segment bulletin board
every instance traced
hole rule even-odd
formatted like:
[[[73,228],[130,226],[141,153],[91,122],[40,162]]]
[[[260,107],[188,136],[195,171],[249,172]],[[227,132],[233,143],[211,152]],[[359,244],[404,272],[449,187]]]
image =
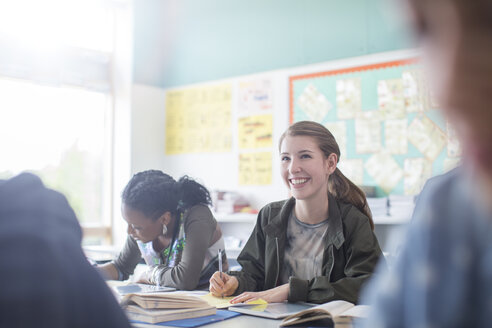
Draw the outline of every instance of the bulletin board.
[[[340,170],[357,185],[376,186],[376,196],[395,195],[413,195],[419,193],[426,180],[432,176],[443,173],[459,164],[461,150],[453,129],[442,117],[434,100],[417,57],[342,68],[305,74],[293,75],[289,77],[289,123],[305,120],[313,120],[325,125],[335,136],[341,151],[339,166]]]

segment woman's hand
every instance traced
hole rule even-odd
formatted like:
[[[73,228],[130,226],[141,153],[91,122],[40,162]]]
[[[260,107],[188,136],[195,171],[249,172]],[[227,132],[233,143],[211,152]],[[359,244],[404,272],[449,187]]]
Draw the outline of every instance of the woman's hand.
[[[269,303],[273,303],[282,302],[286,301],[288,299],[289,289],[289,284],[285,284],[280,286],[267,290],[260,292],[245,292],[232,299],[230,302],[234,304],[237,303],[243,303],[256,300],[261,298]]]
[[[152,284],[151,280],[152,268],[151,268],[147,270],[142,272],[138,278],[137,277],[136,283],[151,284]]]
[[[212,295],[220,297],[229,296],[235,292],[238,287],[238,281],[236,277],[228,275],[228,274],[216,271],[209,280],[210,284],[209,290]]]

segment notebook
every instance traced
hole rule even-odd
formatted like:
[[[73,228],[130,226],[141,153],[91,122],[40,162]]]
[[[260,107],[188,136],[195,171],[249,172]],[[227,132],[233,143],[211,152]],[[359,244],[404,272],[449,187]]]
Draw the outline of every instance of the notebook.
[[[121,296],[132,293],[144,293],[161,292],[165,292],[177,290],[175,288],[171,287],[160,286],[144,284],[132,283],[130,284],[122,285],[113,287],[116,289],[116,290]]]
[[[284,302],[282,303],[273,303],[256,305],[244,304],[240,304],[237,306],[230,306],[229,309],[231,311],[262,317],[273,319],[280,319],[296,313],[300,311],[308,309],[316,305],[315,304],[303,303],[292,303]]]

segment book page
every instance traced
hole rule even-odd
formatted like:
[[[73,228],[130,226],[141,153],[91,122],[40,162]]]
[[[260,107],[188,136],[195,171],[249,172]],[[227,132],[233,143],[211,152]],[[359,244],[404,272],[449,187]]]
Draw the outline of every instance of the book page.
[[[357,305],[345,311],[338,316],[341,317],[350,317],[355,318],[353,317],[359,318],[363,318],[367,317],[369,313],[370,307],[369,305]]]
[[[208,306],[207,302],[195,296],[188,296],[181,294],[159,293],[137,293],[133,294],[127,294],[122,298],[121,303],[124,306],[128,304],[136,304],[143,308],[149,308],[153,309],[160,308],[190,308]]]
[[[282,321],[281,326],[286,326],[299,324],[305,322],[330,318],[334,318],[340,315],[340,314],[354,306],[352,303],[345,301],[341,300],[337,300],[322,304],[309,309],[298,312],[287,317]]]
[[[351,303],[346,301],[340,300],[336,300],[338,301],[333,301],[316,306],[311,309],[305,311],[309,311],[317,309],[321,309],[325,311],[331,315],[333,317],[339,316],[339,315],[348,310],[354,307],[354,304]]]

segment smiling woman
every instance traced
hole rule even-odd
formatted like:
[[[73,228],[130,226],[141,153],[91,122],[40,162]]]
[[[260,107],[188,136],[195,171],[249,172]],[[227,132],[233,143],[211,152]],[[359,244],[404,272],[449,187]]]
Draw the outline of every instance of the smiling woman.
[[[382,253],[373,231],[371,215],[363,192],[342,174],[336,166],[340,157],[340,150],[333,136],[322,124],[303,120],[290,126],[280,139],[281,174],[292,195],[290,199],[268,204],[260,211],[254,231],[237,259],[242,268],[242,272],[216,273],[212,276],[210,290],[215,295],[239,295],[230,302],[237,303],[261,298],[269,302],[298,301],[321,303],[333,300],[343,300],[357,302],[362,284],[369,279]]]

